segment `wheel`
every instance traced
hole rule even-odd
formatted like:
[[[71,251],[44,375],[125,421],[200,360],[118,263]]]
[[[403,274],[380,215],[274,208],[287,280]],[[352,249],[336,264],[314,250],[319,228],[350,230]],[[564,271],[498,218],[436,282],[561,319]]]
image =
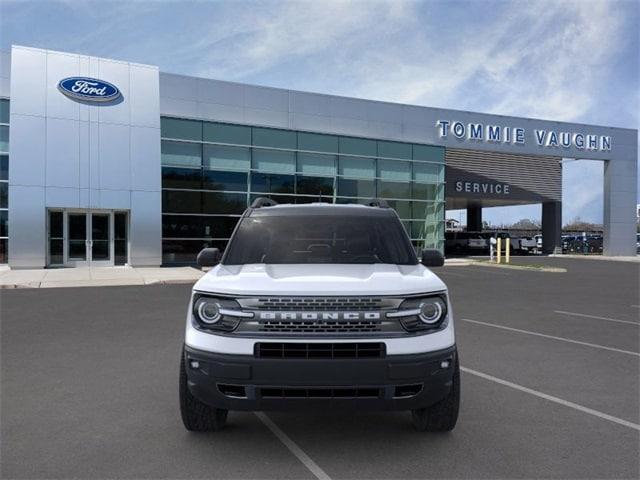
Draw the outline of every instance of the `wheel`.
[[[414,427],[417,431],[440,432],[452,431],[456,424],[458,416],[460,397],[460,375],[459,364],[456,355],[453,380],[451,391],[444,399],[429,407],[420,409],[412,410],[412,422]]]
[[[181,355],[179,383],[180,408],[182,420],[184,425],[187,430],[200,432],[209,431],[219,431],[225,426],[228,414],[228,410],[212,407],[200,401],[192,395],[188,387],[187,382],[185,359],[184,350]]]

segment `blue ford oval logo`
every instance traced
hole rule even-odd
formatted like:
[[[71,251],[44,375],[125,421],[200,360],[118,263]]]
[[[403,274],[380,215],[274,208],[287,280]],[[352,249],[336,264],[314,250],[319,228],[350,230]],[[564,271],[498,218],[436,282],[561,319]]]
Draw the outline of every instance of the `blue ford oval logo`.
[[[84,77],[70,77],[61,80],[58,84],[58,89],[65,95],[71,98],[88,101],[97,102],[107,102],[119,98],[121,94],[119,89],[114,85],[108,82],[94,78]]]

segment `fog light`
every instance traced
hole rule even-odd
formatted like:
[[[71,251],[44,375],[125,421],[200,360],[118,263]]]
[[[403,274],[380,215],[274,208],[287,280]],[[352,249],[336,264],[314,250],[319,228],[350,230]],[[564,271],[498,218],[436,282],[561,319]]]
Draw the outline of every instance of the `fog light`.
[[[449,360],[445,360],[441,362],[440,366],[442,369],[446,369],[449,368],[450,364],[450,362]]]
[[[200,366],[198,361],[194,360],[190,360],[190,367],[193,369],[198,369]]]

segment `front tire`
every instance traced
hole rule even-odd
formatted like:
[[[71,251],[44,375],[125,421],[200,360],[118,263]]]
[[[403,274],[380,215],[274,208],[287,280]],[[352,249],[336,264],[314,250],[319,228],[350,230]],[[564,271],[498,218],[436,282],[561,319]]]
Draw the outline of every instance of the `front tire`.
[[[414,427],[417,431],[440,432],[445,432],[453,430],[457,422],[460,398],[460,372],[458,360],[456,356],[453,379],[451,391],[444,399],[429,407],[420,409],[412,410],[412,422]]]
[[[188,387],[187,380],[184,349],[181,354],[179,385],[180,408],[182,420],[186,430],[199,432],[214,431],[218,431],[225,427],[228,413],[228,410],[212,407],[200,401],[192,395]]]

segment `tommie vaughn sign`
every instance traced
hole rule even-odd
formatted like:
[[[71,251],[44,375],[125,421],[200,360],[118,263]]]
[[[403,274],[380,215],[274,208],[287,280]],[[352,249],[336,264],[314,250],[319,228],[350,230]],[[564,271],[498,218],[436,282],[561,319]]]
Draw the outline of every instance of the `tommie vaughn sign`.
[[[446,138],[450,135],[460,140],[480,142],[514,144],[526,144],[526,129],[519,127],[512,127],[497,125],[487,125],[479,123],[464,123],[459,121],[437,120],[436,125],[440,138]],[[610,136],[539,129],[534,129],[534,140],[538,146],[545,148],[574,147],[578,149],[583,149],[595,151],[611,151],[612,140]]]
[[[71,98],[92,102],[107,102],[115,100],[121,96],[120,90],[114,85],[108,82],[94,78],[84,77],[71,77],[60,80],[58,84],[58,89],[65,95]]]

